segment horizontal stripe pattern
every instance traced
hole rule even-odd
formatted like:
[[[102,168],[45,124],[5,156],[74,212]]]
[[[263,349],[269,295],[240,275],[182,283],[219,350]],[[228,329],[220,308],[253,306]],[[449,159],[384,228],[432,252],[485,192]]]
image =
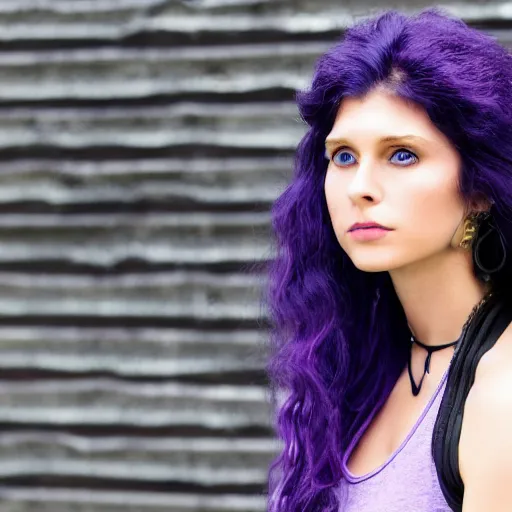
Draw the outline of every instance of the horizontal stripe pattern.
[[[388,6],[386,2],[363,2],[350,9],[333,0],[297,3],[269,0],[5,0],[0,3],[0,364],[0,506],[5,512],[131,512],[182,511],[260,512],[266,509],[267,466],[282,447],[275,435],[274,416],[265,377],[267,318],[260,291],[266,282],[265,267],[273,255],[269,207],[284,189],[292,173],[294,149],[307,129],[294,104],[296,90],[309,84],[316,60],[357,17]],[[510,46],[511,7],[506,3],[466,3],[449,8]],[[423,5],[416,1],[403,9],[417,9]]]

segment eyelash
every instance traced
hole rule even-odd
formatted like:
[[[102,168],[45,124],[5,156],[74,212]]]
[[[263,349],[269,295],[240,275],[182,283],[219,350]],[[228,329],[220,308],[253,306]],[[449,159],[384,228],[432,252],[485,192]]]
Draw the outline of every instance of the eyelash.
[[[397,164],[403,167],[407,167],[413,165],[419,161],[418,156],[414,152],[407,148],[403,147],[398,147],[395,152],[391,156],[391,157],[395,156],[397,153],[404,152],[408,153],[413,156],[415,160],[411,163],[403,164]],[[343,147],[336,149],[333,153],[332,157],[328,157],[327,151],[325,154],[326,159],[334,161],[334,159],[339,153],[343,152],[349,148]],[[339,166],[343,167],[347,167],[351,164],[343,165],[340,164]]]

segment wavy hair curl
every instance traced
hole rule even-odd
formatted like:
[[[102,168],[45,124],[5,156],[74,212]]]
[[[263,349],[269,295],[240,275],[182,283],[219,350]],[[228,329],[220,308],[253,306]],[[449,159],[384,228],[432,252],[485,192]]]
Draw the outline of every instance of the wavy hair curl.
[[[385,402],[408,358],[410,331],[388,272],[366,273],[357,269],[337,242],[327,209],[323,186],[328,162],[324,155],[324,142],[333,125],[340,104],[344,97],[360,97],[381,86],[407,101],[423,107],[436,127],[447,136],[461,155],[462,165],[458,186],[462,197],[467,201],[481,193],[493,202],[491,213],[509,248],[512,241],[512,57],[493,37],[470,27],[438,6],[410,15],[392,9],[363,20],[346,30],[343,38],[317,60],[310,88],[295,93],[300,116],[309,128],[296,149],[293,178],[272,207],[274,256],[270,264],[264,298],[270,320],[269,357],[266,368],[273,403],[277,410],[275,427],[285,446],[269,467],[268,512],[334,512],[340,510],[335,488],[343,477],[341,459],[353,436],[372,410]],[[492,287],[505,297],[512,290],[511,259],[492,279]],[[497,248],[491,241],[485,249],[491,259]],[[278,406],[278,398],[284,391],[285,397]]]

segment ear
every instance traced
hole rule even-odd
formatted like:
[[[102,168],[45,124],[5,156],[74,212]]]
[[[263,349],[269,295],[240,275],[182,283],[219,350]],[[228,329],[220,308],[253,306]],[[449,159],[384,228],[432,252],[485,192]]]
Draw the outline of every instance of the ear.
[[[475,212],[486,212],[490,210],[494,202],[490,199],[484,194],[478,191],[473,197],[473,198],[470,202],[470,211]]]

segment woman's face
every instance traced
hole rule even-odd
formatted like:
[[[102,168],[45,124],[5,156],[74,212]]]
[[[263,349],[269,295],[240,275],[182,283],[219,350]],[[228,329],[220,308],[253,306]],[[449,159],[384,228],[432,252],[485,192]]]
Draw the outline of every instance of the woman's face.
[[[461,162],[459,154],[442,132],[437,129],[424,110],[384,91],[373,91],[363,99],[345,98],[339,110],[332,129],[326,139],[326,157],[330,159],[325,180],[325,192],[328,209],[336,236],[342,248],[360,270],[372,272],[390,270],[412,264],[451,249],[450,244],[462,229],[465,214],[464,203],[456,186]],[[362,241],[347,231],[356,222],[374,222],[393,229],[380,238]],[[385,137],[400,137],[389,141],[380,141]]]

